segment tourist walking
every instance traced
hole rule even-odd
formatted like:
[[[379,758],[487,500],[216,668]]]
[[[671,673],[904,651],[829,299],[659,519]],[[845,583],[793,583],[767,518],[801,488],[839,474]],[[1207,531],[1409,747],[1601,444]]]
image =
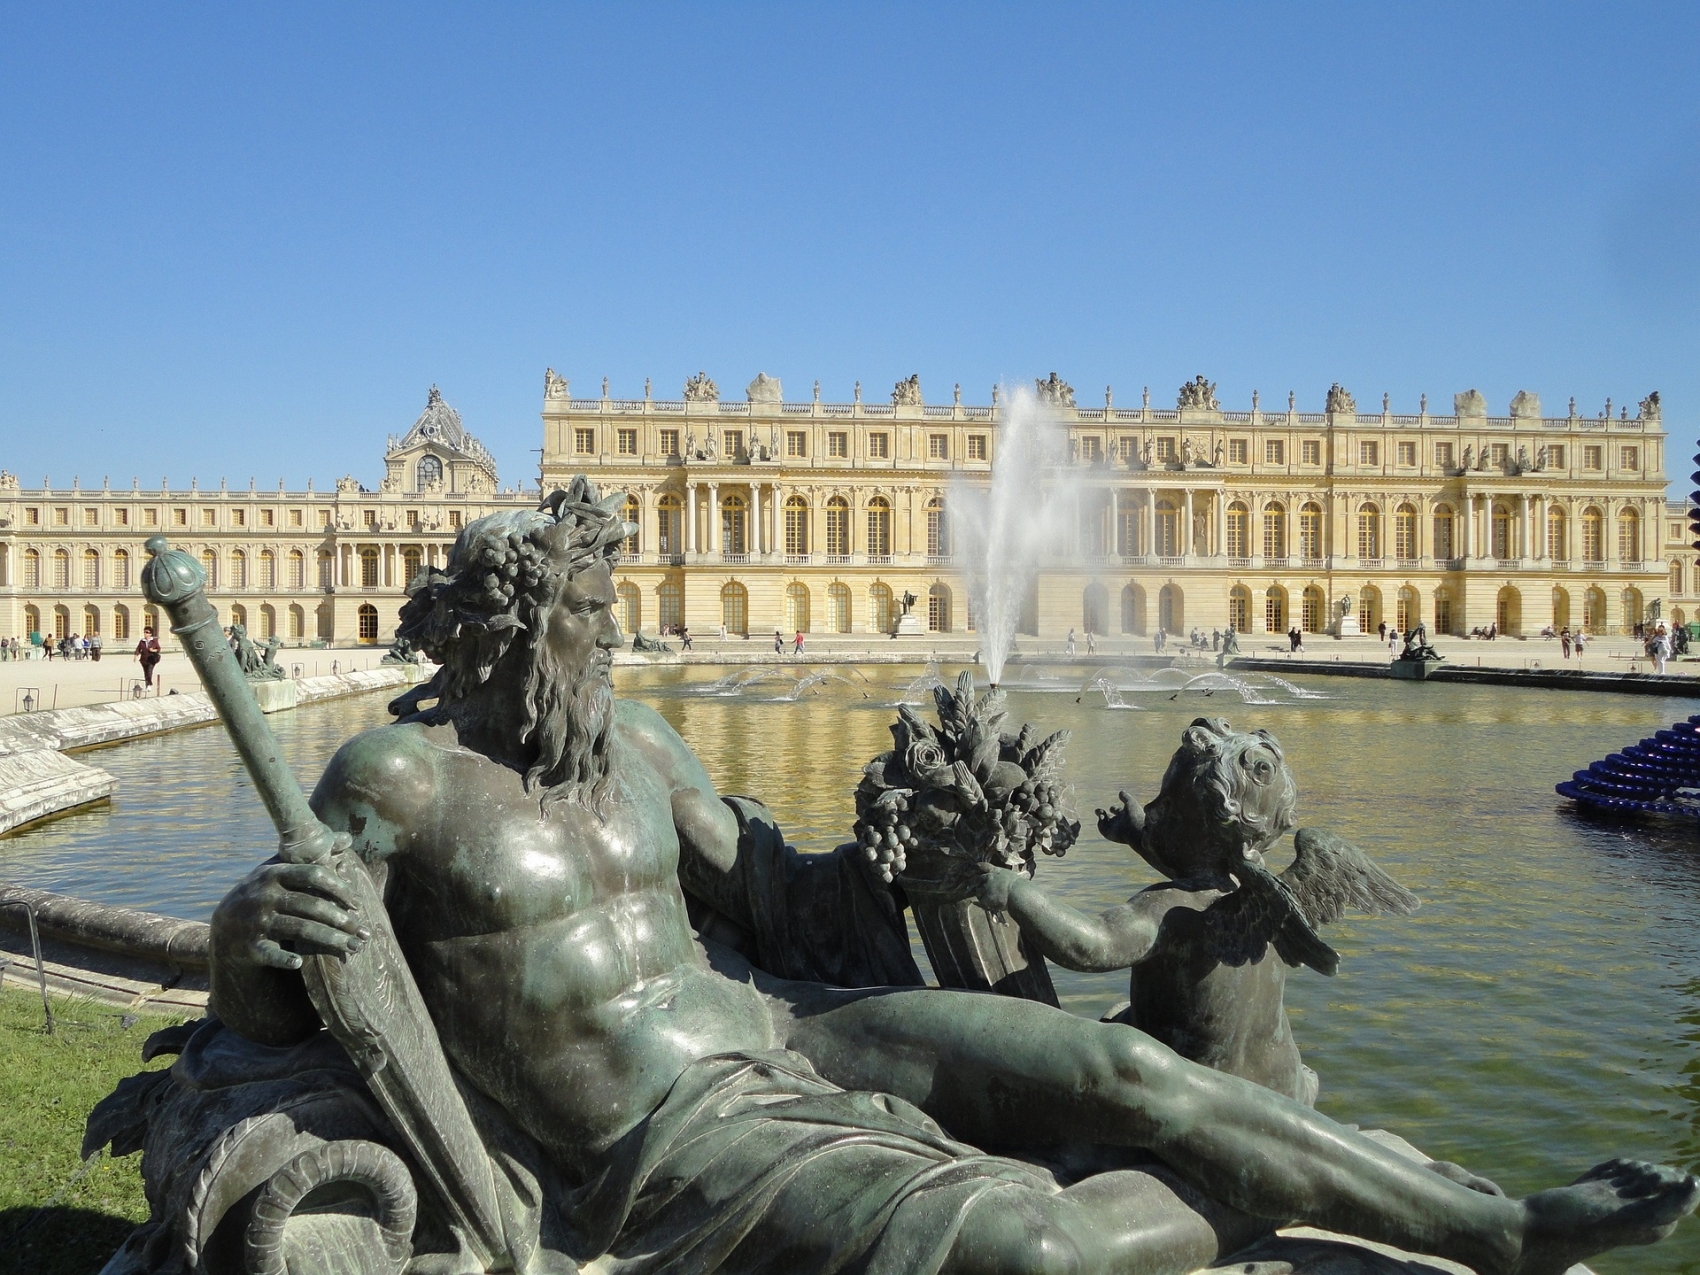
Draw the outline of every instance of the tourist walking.
[[[784,641],[781,631],[777,629],[774,632],[774,647],[776,654],[784,654]]]
[[[681,643],[681,651],[688,651],[693,650],[692,637],[687,626],[682,624],[676,629],[676,634]]]
[[[1667,672],[1667,665],[1671,652],[1671,645],[1668,633],[1662,623],[1652,638],[1651,649],[1655,673],[1662,675]]]
[[[100,662],[103,649],[103,642],[98,634],[87,639],[90,657],[93,662]]]
[[[1164,648],[1165,640],[1164,630],[1160,627],[1155,630],[1152,637],[1154,653],[1161,654]]]
[[[152,688],[154,679],[154,671],[161,658],[161,648],[152,626],[144,626],[142,637],[135,648],[135,657],[140,662],[144,677],[144,686]]]
[[[1302,641],[1302,632],[1296,622],[1287,633],[1290,645],[1290,652],[1295,653],[1302,653],[1304,649]]]
[[[1085,633],[1086,650],[1088,655],[1094,655],[1096,648],[1094,632],[1088,628]]]
[[[1070,627],[1068,631],[1065,643],[1065,655],[1069,657],[1074,657],[1076,641],[1074,628]]]
[[[803,631],[799,630],[795,634],[793,651],[793,655],[797,656],[803,653],[805,642]]]
[[[1570,630],[1567,625],[1561,631],[1559,636],[1563,658],[1567,660],[1570,658],[1572,647],[1572,635]]]
[[[1586,641],[1586,632],[1582,629],[1578,629],[1574,635],[1573,643],[1575,655],[1579,662],[1581,661],[1585,647]]]

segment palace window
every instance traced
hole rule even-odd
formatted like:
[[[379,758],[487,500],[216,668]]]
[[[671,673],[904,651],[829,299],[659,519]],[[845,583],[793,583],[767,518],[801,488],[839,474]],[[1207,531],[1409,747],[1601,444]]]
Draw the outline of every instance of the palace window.
[[[1284,439],[1266,439],[1265,444],[1265,463],[1273,465],[1285,465]]]
[[[294,528],[301,528],[304,524],[304,511],[300,509],[292,509],[290,512],[289,525]]]
[[[1399,442],[1398,447],[1398,465],[1408,467],[1414,467],[1417,463],[1417,444],[1413,442]]]
[[[366,509],[362,511],[362,518],[363,526],[369,530],[376,530],[378,525],[378,520],[376,511],[372,509]]]
[[[1228,445],[1228,459],[1230,463],[1239,465],[1248,463],[1248,444],[1246,439],[1231,439]]]
[[[41,587],[41,562],[39,552],[33,549],[27,549],[23,556],[23,584],[26,589],[37,590]]]
[[[1131,435],[1119,436],[1116,442],[1116,451],[1119,458],[1124,463],[1129,461],[1137,454],[1137,440]]]
[[[327,530],[331,528],[333,524],[333,515],[331,510],[322,508],[319,512],[319,520],[321,528]]]
[[[24,510],[25,516],[24,520],[26,525],[35,526],[40,524],[40,511],[39,507],[29,507]]]
[[[159,525],[159,511],[154,508],[145,508],[143,512],[142,525],[149,527],[153,527]]]
[[[1490,464],[1496,468],[1503,469],[1509,464],[1510,450],[1509,444],[1499,443],[1491,445],[1490,453]]]
[[[1565,562],[1568,558],[1568,543],[1566,517],[1564,510],[1556,506],[1549,506],[1547,517],[1547,555],[1556,562]]]
[[[239,590],[248,588],[247,567],[247,561],[245,552],[239,549],[233,551],[231,557],[230,588]]]
[[[246,526],[246,510],[239,508],[231,509],[230,516],[232,526],[240,528]]]
[[[1286,592],[1279,586],[1271,586],[1266,593],[1265,612],[1265,631],[1269,633],[1283,633],[1286,629]]]
[[[847,501],[841,496],[833,496],[828,501],[826,509],[826,551],[829,556],[842,557],[850,554],[849,539],[850,513]]]
[[[1618,515],[1618,558],[1625,563],[1640,563],[1642,556],[1640,541],[1640,516],[1633,508],[1624,508]]]
[[[305,555],[299,550],[291,550],[288,561],[288,587],[295,590],[305,589]]]
[[[1449,441],[1434,443],[1434,462],[1436,467],[1442,469],[1449,469],[1454,465],[1453,454],[1453,444]]]
[[[1562,444],[1548,447],[1548,463],[1550,468],[1557,469],[1563,469],[1566,463],[1565,448]]]
[[[968,460],[987,460],[987,439],[985,435],[970,435],[967,440],[968,446]],[[1131,447],[1132,438],[1123,441]]]
[[[427,454],[420,458],[416,466],[415,486],[417,490],[427,490],[434,484],[439,484],[443,481],[444,468],[441,460],[437,455]]]
[[[1603,448],[1599,445],[1588,445],[1583,447],[1583,461],[1582,468],[1586,470],[1599,471],[1603,466]]]
[[[950,554],[948,514],[942,497],[935,497],[930,500],[926,509],[926,552],[931,557],[946,557]]]
[[[748,523],[746,503],[740,495],[731,495],[721,498],[721,544],[723,554],[741,555],[748,553],[746,535]]]
[[[1582,514],[1582,554],[1584,562],[1595,563],[1603,562],[1603,516],[1597,506],[1588,506]]]
[[[840,431],[833,431],[828,433],[828,456],[832,458],[848,458],[848,433]]]
[[[459,510],[450,510],[448,515],[449,527],[459,530],[462,526],[462,512]]]
[[[794,430],[786,432],[786,457],[791,458],[804,458],[807,453],[807,431]]]
[[[1263,554],[1270,559],[1283,559],[1287,556],[1285,518],[1285,510],[1281,505],[1272,503],[1263,510]]]
[[[1311,502],[1302,506],[1299,517],[1299,552],[1301,557],[1307,561],[1316,561],[1322,558],[1322,512],[1318,504]]]
[[[83,588],[96,591],[100,586],[100,556],[96,550],[90,548],[85,550],[83,557]]]
[[[83,514],[83,522],[85,526],[99,526],[99,511],[97,507],[85,507]]]
[[[1102,457],[1101,448],[1101,440],[1095,436],[1087,436],[1078,440],[1079,446],[1079,458],[1082,462],[1092,464],[1099,463]]]
[[[794,495],[787,499],[784,510],[784,552],[790,556],[803,556],[809,554],[809,511],[806,498]]]
[[[1514,539],[1514,521],[1512,511],[1504,504],[1495,504],[1491,510],[1490,525],[1490,550],[1493,557],[1502,560],[1516,557]]]
[[[1360,559],[1377,560],[1381,557],[1381,532],[1379,511],[1374,504],[1365,502],[1358,511],[1358,555]]]
[[[179,527],[188,527],[188,512],[186,508],[173,508],[172,515],[173,525]]]
[[[882,432],[873,432],[868,435],[867,444],[867,456],[872,459],[885,459],[889,457],[889,435]]]
[[[202,526],[207,527],[214,527],[217,523],[217,514],[216,509],[210,508],[206,508],[201,511],[201,516],[200,521]]]
[[[329,551],[322,551],[318,557],[318,572],[319,586],[323,589],[328,590],[335,586],[335,566],[333,556]]]
[[[574,450],[576,455],[595,455],[595,428],[589,428],[581,427],[574,430]]]
[[[1365,440],[1359,443],[1359,462],[1361,466],[1373,467],[1379,465],[1379,449],[1378,442]]]
[[[378,614],[375,607],[368,603],[361,605],[357,613],[358,634],[360,642],[375,643],[378,637]]]
[[[1415,507],[1407,503],[1399,507],[1395,515],[1395,556],[1402,561],[1412,561],[1418,557],[1417,534],[1417,513]]]
[[[1321,465],[1321,445],[1320,440],[1303,440],[1301,444],[1301,463],[1307,465]]]
[[[1155,441],[1155,459],[1161,463],[1166,463],[1176,459],[1176,439],[1172,436],[1160,436]]]
[[[69,512],[68,507],[55,507],[53,520],[54,526],[69,526]]]
[[[210,549],[205,549],[201,555],[201,562],[206,578],[206,587],[210,590],[218,588],[218,561],[216,553]]]
[[[113,511],[114,521],[115,525],[122,526],[126,526],[130,525],[130,511],[126,508],[118,508]]]
[[[1248,532],[1248,511],[1243,503],[1236,501],[1229,505],[1226,514],[1226,552],[1228,557],[1242,559],[1249,557]]]
[[[939,460],[948,459],[949,452],[948,445],[948,434],[928,434],[928,459]]]
[[[120,549],[114,552],[112,587],[116,590],[127,590],[131,587],[130,558],[128,551]]]
[[[658,552],[668,556],[684,552],[681,536],[682,520],[682,506],[677,496],[663,495],[657,503]]]
[[[1251,606],[1251,597],[1249,589],[1242,585],[1237,585],[1231,588],[1228,601],[1228,625],[1237,632],[1248,632]]]
[[[619,428],[617,432],[617,452],[621,455],[633,456],[638,455],[637,432],[636,428]]]
[[[267,508],[260,511],[260,525],[267,527],[271,527],[275,525],[275,510]]]
[[[680,453],[679,431],[675,429],[661,429],[659,433],[659,446],[661,455],[667,457],[677,457]]]
[[[261,552],[259,562],[259,585],[262,589],[269,590],[275,589],[277,584],[276,567],[276,554],[268,549]]]
[[[1626,446],[1621,449],[1621,468],[1631,471],[1636,471],[1640,470],[1639,447]]]
[[[621,508],[621,518],[634,526],[632,534],[623,542],[622,552],[635,557],[640,551],[640,538],[641,512],[639,503],[635,496],[628,495]],[[409,571],[405,583],[410,582],[413,572]],[[635,630],[636,626],[630,626]]]
[[[410,530],[418,531],[420,523],[420,512],[416,509],[410,509],[406,511],[406,524]]]
[[[379,551],[373,547],[364,547],[359,551],[361,576],[361,587],[369,589],[379,586]]]
[[[743,431],[734,429],[723,430],[723,445],[724,457],[729,460],[740,458],[744,454]]]
[[[1453,513],[1449,506],[1441,505],[1436,507],[1433,517],[1433,556],[1440,561],[1450,560],[1454,556],[1453,539],[1453,530],[1454,526]]]
[[[870,558],[889,558],[891,551],[891,509],[885,498],[876,496],[869,501],[867,509],[868,551]]]

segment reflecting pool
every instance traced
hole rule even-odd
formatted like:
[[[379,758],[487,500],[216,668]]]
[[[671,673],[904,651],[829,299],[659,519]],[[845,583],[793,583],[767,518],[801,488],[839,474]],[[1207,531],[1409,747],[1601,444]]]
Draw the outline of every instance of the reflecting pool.
[[[1466,1163],[1517,1193],[1551,1184],[1613,1153],[1700,1164],[1700,836],[1679,828],[1628,828],[1582,820],[1563,809],[1551,786],[1580,766],[1696,710],[1695,701],[1442,684],[1297,677],[1236,684],[1163,675],[1162,684],[1085,664],[1067,674],[1016,669],[1008,684],[1012,720],[1074,731],[1066,756],[1086,832],[1065,858],[1040,864],[1040,882],[1080,907],[1106,907],[1156,878],[1142,862],[1093,833],[1091,811],[1124,787],[1149,800],[1186,723],[1203,714],[1277,734],[1299,782],[1301,822],[1328,827],[1355,841],[1425,902],[1413,918],[1348,919],[1327,933],[1343,957],[1338,978],[1295,972],[1288,995],[1304,1057],[1322,1076],[1321,1109],[1337,1118],[1395,1129],[1433,1154]],[[0,841],[0,879],[188,917],[205,917],[230,883],[270,851],[271,830],[222,730],[205,727],[83,754],[121,780],[113,805],[59,819]],[[620,694],[650,701],[699,753],[722,792],[761,795],[799,847],[824,848],[846,838],[860,765],[886,747],[897,700],[924,698],[929,681],[914,668],[866,666],[800,686],[806,667],[744,682],[700,669],[618,669]],[[387,719],[382,694],[317,705],[269,719],[303,781],[310,784],[342,738]],[[1700,1270],[1700,1221],[1667,1245],[1599,1260],[1606,1272]],[[1126,977],[1053,972],[1067,1008],[1094,1018],[1126,994]]]

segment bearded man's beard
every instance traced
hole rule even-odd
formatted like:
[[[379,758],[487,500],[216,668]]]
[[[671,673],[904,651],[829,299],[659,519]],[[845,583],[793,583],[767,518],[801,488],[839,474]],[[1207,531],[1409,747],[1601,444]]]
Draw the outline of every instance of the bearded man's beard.
[[[578,670],[568,669],[557,660],[546,642],[536,643],[524,691],[527,703],[524,741],[536,745],[537,757],[524,776],[527,792],[543,789],[545,802],[563,798],[585,806],[602,815],[613,779],[611,762],[614,714],[610,656],[600,649]]]

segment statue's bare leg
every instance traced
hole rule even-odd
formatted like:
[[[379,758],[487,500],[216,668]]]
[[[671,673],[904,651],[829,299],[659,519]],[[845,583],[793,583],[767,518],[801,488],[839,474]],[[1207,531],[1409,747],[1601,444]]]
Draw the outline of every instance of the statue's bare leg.
[[[1329,1229],[1463,1262],[1478,1271],[1546,1275],[1608,1248],[1660,1239],[1700,1198],[1700,1182],[1674,1171],[1614,1161],[1568,1187],[1516,1201],[1467,1189],[1269,1090],[1188,1062],[1132,1027],[1096,1023],[1032,1002],[981,994],[931,990],[844,992],[757,978],[770,998],[782,1043],[807,1057],[822,1075],[845,1088],[892,1092],[924,1109],[957,1137],[992,1150],[1090,1142],[1146,1149],[1212,1198],[1260,1218],[1301,1220]]]

